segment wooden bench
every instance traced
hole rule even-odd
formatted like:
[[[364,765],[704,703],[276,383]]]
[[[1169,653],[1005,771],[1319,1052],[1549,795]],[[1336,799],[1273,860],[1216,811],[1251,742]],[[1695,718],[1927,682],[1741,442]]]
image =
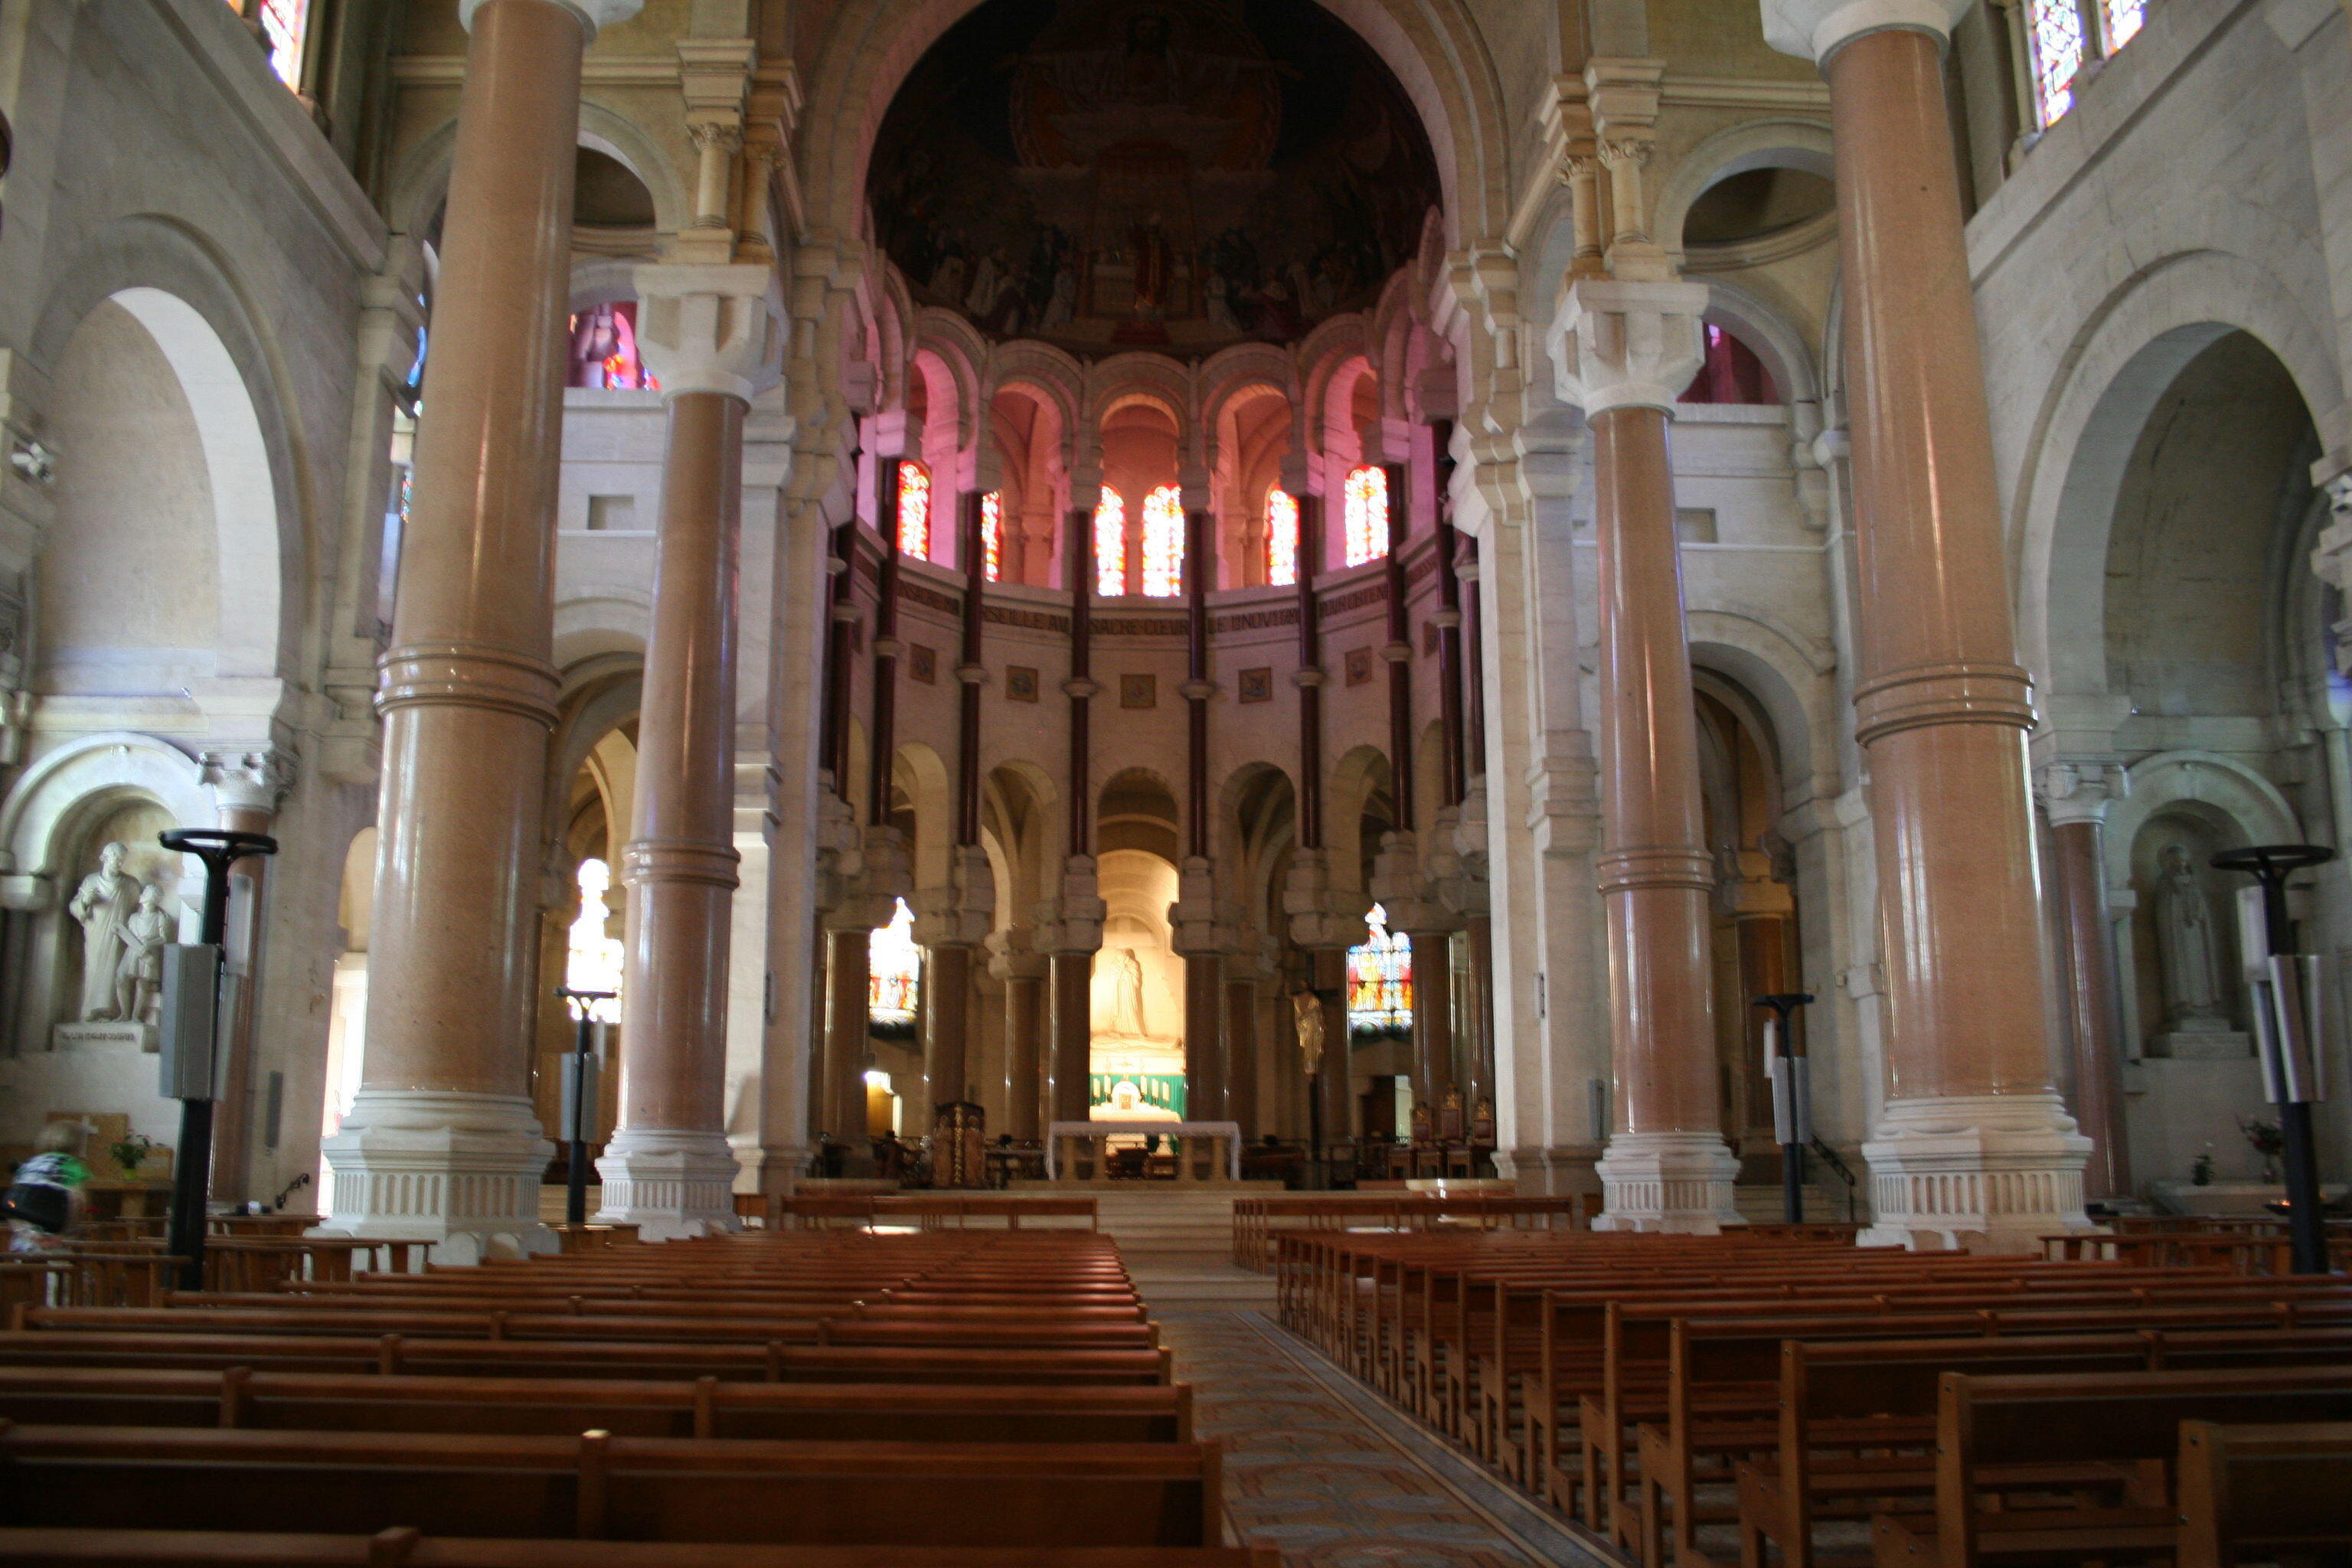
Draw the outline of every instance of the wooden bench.
[[[0,1515],[20,1525],[83,1525],[100,1518],[122,1528],[365,1532],[403,1526],[446,1535],[764,1543],[1005,1546],[1201,1546],[1215,1543],[1223,1526],[1219,1449],[1204,1445],[955,1445],[625,1438],[597,1432],[558,1437],[22,1426],[0,1425]]]
[[[890,1546],[773,1546],[535,1540],[525,1542],[428,1536],[411,1529],[390,1529],[376,1534],[291,1534],[99,1529],[0,1529],[0,1563],[11,1568],[1281,1568],[1280,1554],[1273,1550],[1235,1548],[1087,1548]]]
[[[1710,1444],[1734,1458],[1742,1562],[1759,1562],[1774,1548],[1787,1568],[1810,1568],[1816,1555],[1815,1521],[1866,1519],[1869,1500],[1933,1493],[1932,1445],[1943,1373],[1956,1370],[1978,1376],[2058,1373],[2352,1363],[2352,1331],[2230,1331],[2177,1334],[2144,1331],[2102,1334],[1969,1339],[1822,1342],[1781,1339],[1778,1344],[1779,1377],[1769,1443],[1740,1462],[1737,1437]],[[1858,1456],[1866,1448],[1878,1454],[1866,1462]]]
[[[2291,1368],[2000,1377],[1942,1373],[1937,1431],[1933,1514],[1886,1512],[1874,1518],[1873,1544],[1879,1564],[1975,1568],[1981,1564],[2069,1563],[2130,1553],[2158,1556],[2173,1549],[2179,1513],[2163,1475],[2167,1461],[2177,1458],[2180,1423],[2196,1419],[2230,1425],[2352,1421],[2352,1369]],[[2053,1500],[2034,1479],[2040,1467],[2073,1468],[2094,1461],[2116,1468],[2111,1497],[2089,1497],[2075,1484]]]
[[[2178,1568],[2233,1568],[2245,1555],[2332,1551],[2340,1560],[2352,1543],[2352,1422],[2233,1426],[2191,1418],[2181,1423],[2176,1481],[2179,1503]]]
[[[1167,1350],[972,1349],[763,1343],[646,1343],[634,1342],[472,1340],[386,1335],[341,1336],[0,1331],[0,1366],[110,1366],[219,1371],[238,1365],[289,1372],[660,1380],[713,1375],[724,1380],[782,1382],[912,1383],[955,1381],[1004,1384],[1130,1385],[1171,1382],[1171,1359]]]
[[[236,1366],[221,1372],[0,1367],[0,1416],[26,1425],[145,1426],[565,1436],[595,1427],[621,1436],[778,1440],[1082,1443],[1191,1442],[1193,1403],[1190,1385],[1050,1387],[943,1383],[910,1385],[727,1382],[708,1374],[692,1381],[573,1380],[273,1373]]]

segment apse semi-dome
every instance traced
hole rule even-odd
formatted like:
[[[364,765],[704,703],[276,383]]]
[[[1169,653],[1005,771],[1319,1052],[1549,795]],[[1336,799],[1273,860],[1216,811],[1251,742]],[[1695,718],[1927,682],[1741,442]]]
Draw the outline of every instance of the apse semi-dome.
[[[878,239],[919,302],[959,310],[991,336],[1042,338],[1082,354],[1140,347],[1205,353],[1238,341],[1292,342],[1332,313],[1370,304],[1383,281],[1412,257],[1440,188],[1426,134],[1401,86],[1367,45],[1311,0],[991,0],[945,33],[919,61],[895,99],[879,132],[866,188]]]

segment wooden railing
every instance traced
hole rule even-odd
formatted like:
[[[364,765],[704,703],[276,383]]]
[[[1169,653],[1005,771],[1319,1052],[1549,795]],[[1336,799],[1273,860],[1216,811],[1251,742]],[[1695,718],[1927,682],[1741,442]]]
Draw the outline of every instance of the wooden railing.
[[[910,1222],[919,1229],[968,1228],[977,1220],[984,1226],[1020,1229],[1024,1220],[1042,1218],[1085,1218],[1090,1230],[1098,1228],[1097,1205],[1093,1197],[1031,1197],[971,1194],[771,1196],[766,1201],[763,1219],[768,1228],[866,1228],[878,1225]]]
[[[1601,1206],[1599,1195],[1529,1196],[1488,1194],[1448,1194],[1411,1192],[1238,1197],[1234,1204],[1234,1261],[1240,1267],[1262,1273],[1272,1269],[1271,1237],[1276,1229],[1421,1231],[1443,1228],[1516,1228],[1586,1229]]]

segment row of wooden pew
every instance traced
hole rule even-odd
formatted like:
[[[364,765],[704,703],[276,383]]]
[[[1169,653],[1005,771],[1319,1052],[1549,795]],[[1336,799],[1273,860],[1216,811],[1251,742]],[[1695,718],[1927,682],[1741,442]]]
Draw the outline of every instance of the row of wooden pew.
[[[1220,1450],[1194,1435],[1191,1404],[1110,1240],[1088,1232],[940,1232],[898,1236],[785,1230],[410,1273],[283,1280],[271,1291],[172,1292],[155,1308],[13,1307],[0,1338],[0,1562],[176,1563],[690,1564],[851,1568],[885,1563],[983,1568],[1273,1568],[1272,1555],[1223,1547]]]
[[[1857,1248],[1829,1237],[1755,1227],[1751,1234],[1685,1237],[1537,1231],[1405,1235],[1286,1231],[1274,1237],[1282,1321],[1369,1384],[1585,1530],[1601,1548],[1651,1567],[1738,1560],[1745,1565],[2189,1563],[2191,1502],[2208,1500],[2195,1525],[2224,1554],[2244,1547],[2352,1549],[2352,1286],[2340,1277],[2245,1278],[2217,1269]]]
[[[1409,1231],[1464,1228],[1587,1228],[1601,1206],[1599,1195],[1526,1196],[1505,1193],[1442,1193],[1383,1190],[1326,1194],[1235,1197],[1233,1207],[1233,1260],[1236,1266],[1264,1274],[1273,1268],[1273,1237],[1285,1230]]]

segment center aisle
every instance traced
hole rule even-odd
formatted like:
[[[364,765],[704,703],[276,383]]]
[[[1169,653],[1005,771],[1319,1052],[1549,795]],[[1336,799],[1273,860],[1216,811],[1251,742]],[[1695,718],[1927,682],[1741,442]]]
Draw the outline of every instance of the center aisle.
[[[1409,1419],[1355,1384],[1311,1347],[1286,1333],[1265,1310],[1154,1308],[1166,1343],[1175,1351],[1177,1378],[1193,1384],[1199,1436],[1223,1443],[1227,1539],[1280,1550],[1287,1568],[1536,1568],[1538,1564],[1603,1565],[1555,1521],[1414,1427]]]

